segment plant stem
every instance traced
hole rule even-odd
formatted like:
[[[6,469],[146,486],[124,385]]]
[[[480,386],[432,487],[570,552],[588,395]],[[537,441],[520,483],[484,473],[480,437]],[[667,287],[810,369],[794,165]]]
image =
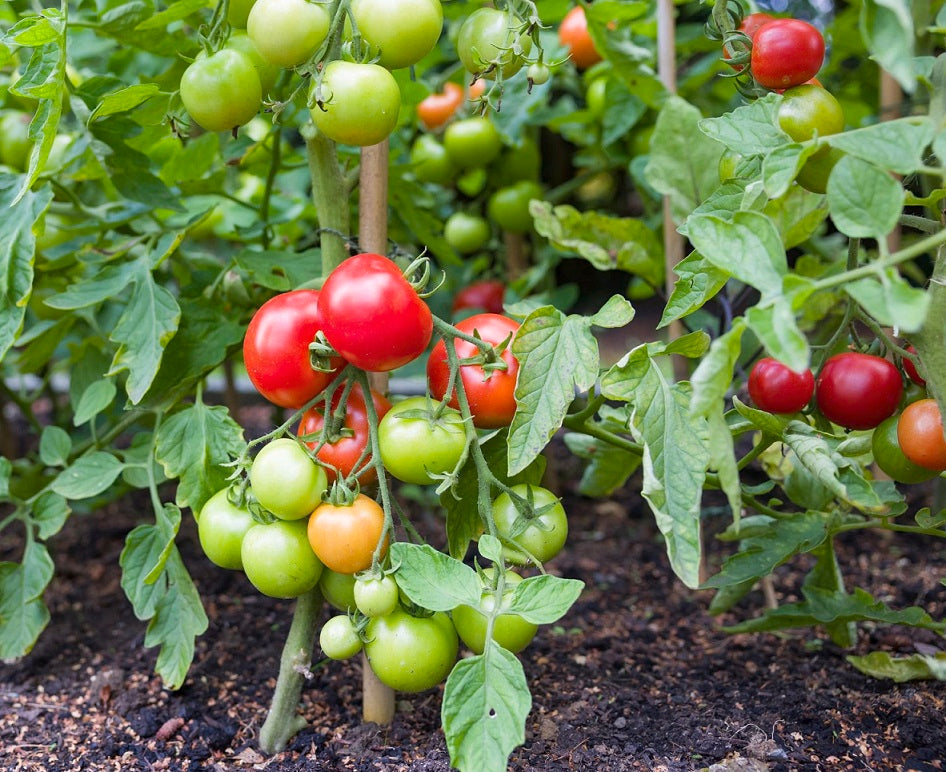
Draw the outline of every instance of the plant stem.
[[[317,586],[298,598],[289,632],[282,652],[278,677],[270,709],[260,732],[259,741],[260,748],[267,754],[276,753],[284,749],[295,734],[306,726],[306,720],[297,713],[302,687],[311,659],[322,600],[321,590]]]

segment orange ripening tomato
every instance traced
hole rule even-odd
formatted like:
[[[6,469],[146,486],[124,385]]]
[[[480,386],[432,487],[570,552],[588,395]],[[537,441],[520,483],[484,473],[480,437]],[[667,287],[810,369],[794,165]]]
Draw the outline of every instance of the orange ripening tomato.
[[[452,82],[446,82],[443,91],[431,94],[421,101],[416,107],[418,117],[426,129],[432,130],[444,125],[454,114],[464,99],[464,92],[461,86]]]
[[[308,540],[313,552],[326,567],[340,574],[352,574],[370,568],[375,549],[384,536],[382,555],[387,551],[388,537],[384,533],[384,511],[373,499],[359,493],[350,505],[338,505],[327,502],[320,504],[312,513],[309,519],[307,529]]]
[[[936,400],[927,398],[919,400],[907,406],[901,413],[897,427],[897,436],[902,452],[910,461],[924,468],[936,471],[946,471],[946,443],[941,412]]]
[[[575,6],[564,17],[559,27],[559,41],[569,49],[572,60],[578,69],[585,69],[601,61],[602,57],[595,47],[594,43],[588,31],[588,26],[584,8],[580,6]]]

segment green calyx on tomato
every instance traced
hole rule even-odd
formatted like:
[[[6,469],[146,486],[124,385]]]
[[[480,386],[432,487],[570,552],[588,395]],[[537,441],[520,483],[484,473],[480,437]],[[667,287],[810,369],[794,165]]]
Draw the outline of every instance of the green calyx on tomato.
[[[512,492],[526,501],[527,505],[516,501],[506,491],[499,495],[492,504],[492,513],[498,533],[504,542],[503,553],[508,561],[524,565],[533,558],[543,563],[553,558],[560,552],[566,541],[568,532],[567,516],[558,498],[549,490],[539,486],[520,484],[512,487]],[[532,518],[520,513],[520,505],[532,513]]]
[[[308,516],[319,504],[328,487],[326,471],[313,461],[306,450],[294,439],[284,437],[272,441],[262,448],[254,460],[250,470],[250,481],[252,492],[261,505],[282,520],[297,520]]]
[[[531,37],[524,32],[524,24],[521,19],[495,8],[479,8],[471,13],[460,26],[457,42],[457,52],[461,62],[468,72],[481,77],[494,79],[499,72],[504,79],[514,76],[521,68],[532,47]]]
[[[487,584],[494,581],[495,570],[492,566],[483,571],[483,591],[479,606],[460,605],[452,610],[452,618],[460,638],[475,654],[482,654],[485,648],[488,618],[497,607],[497,592]],[[529,622],[517,614],[508,612],[514,594],[516,585],[522,582],[522,576],[508,569],[505,573],[505,583],[502,598],[498,603],[499,613],[494,620],[491,639],[510,652],[517,653],[529,645],[538,630],[538,626]]]
[[[180,84],[180,96],[185,108],[196,123],[208,131],[228,131],[246,123],[256,115],[262,105],[262,89],[256,67],[248,56],[234,49],[225,48],[208,56],[196,58],[183,73]]]
[[[452,472],[463,455],[467,445],[466,429],[460,413],[455,409],[447,407],[435,416],[437,405],[425,397],[411,397],[393,405],[381,421],[378,429],[380,451],[382,462],[391,475],[404,482],[425,485],[436,482],[439,476]]]
[[[414,617],[398,606],[388,615],[371,619],[366,628],[365,654],[372,669],[380,681],[396,691],[414,693],[434,687],[445,679],[456,661],[459,645],[456,631],[448,616],[440,611],[428,617]]]
[[[331,140],[347,145],[368,146],[380,143],[392,133],[397,124],[401,100],[400,90],[394,77],[388,69],[376,64],[351,62],[343,60],[333,60],[326,65],[319,79],[312,86],[310,114],[317,128]]]

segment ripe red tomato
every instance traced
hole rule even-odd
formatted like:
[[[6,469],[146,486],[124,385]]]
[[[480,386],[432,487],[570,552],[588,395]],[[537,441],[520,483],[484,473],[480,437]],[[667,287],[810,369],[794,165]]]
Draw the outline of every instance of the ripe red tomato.
[[[445,124],[454,114],[463,101],[464,97],[463,88],[457,84],[449,81],[444,84],[444,88],[442,92],[433,93],[426,97],[418,104],[416,109],[419,120],[428,130],[432,130]]]
[[[753,402],[759,409],[772,413],[793,413],[803,409],[809,402],[814,392],[814,377],[810,370],[799,372],[792,370],[774,358],[766,357],[756,362],[749,375],[748,386],[749,395]]]
[[[347,259],[330,274],[324,283],[319,302],[324,334],[330,344],[352,364],[369,371],[390,371],[410,362],[424,352],[431,338],[433,326],[430,309],[392,261],[381,255],[365,253]]]
[[[810,23],[797,19],[786,18],[772,20],[762,25],[755,33],[750,58],[751,72],[758,83],[769,89],[782,89],[802,84],[816,75],[823,64],[825,49],[824,39],[820,31]]]
[[[920,374],[912,360],[903,357],[903,366],[906,373],[912,382],[920,386],[926,386],[926,381]],[[916,354],[916,348],[911,344],[906,347],[906,350],[913,354]]]
[[[832,422],[849,429],[873,429],[897,410],[903,391],[903,384],[900,372],[891,362],[878,356],[855,352],[845,352],[828,358],[816,380],[816,399],[819,410]]]
[[[483,280],[473,282],[459,290],[454,297],[451,309],[453,313],[469,309],[474,309],[495,314],[502,314],[504,307],[505,284],[499,280]]]
[[[344,60],[333,60],[325,66],[321,77],[323,103],[313,105],[309,111],[316,127],[332,140],[343,144],[357,146],[368,146],[380,143],[392,133],[397,123],[401,100],[400,90],[396,80],[389,70],[377,64],[351,62]]]
[[[501,357],[506,364],[506,370],[486,370],[481,364],[469,364],[460,366],[460,375],[473,418],[474,425],[481,428],[497,428],[509,425],[516,410],[514,393],[519,367],[518,362],[511,353],[511,342],[503,351]],[[499,314],[487,313],[472,316],[458,323],[457,329],[470,335],[478,334],[483,341],[495,345],[500,344],[519,330],[519,323]],[[444,341],[440,340],[432,350],[427,363],[427,373],[431,394],[438,399],[444,399],[449,379],[449,365]],[[454,344],[459,360],[477,356],[481,351],[472,343],[457,339]],[[451,407],[459,408],[455,393],[450,402]]]
[[[319,403],[305,412],[300,421],[297,432],[315,452],[318,459],[325,465],[329,483],[335,480],[338,474],[345,478],[354,471],[360,460],[364,462],[370,460],[370,453],[361,460],[370,439],[367,409],[360,386],[356,384],[350,392],[346,404],[343,428],[350,432],[350,436],[341,436],[336,441],[320,444],[319,437],[324,427],[323,403]],[[372,397],[379,421],[392,406],[385,397],[372,389]],[[375,467],[368,467],[357,476],[363,485],[376,479]],[[332,412],[336,411],[345,387],[341,385],[332,397]]]
[[[909,460],[923,468],[939,472],[946,470],[946,440],[941,412],[938,403],[933,399],[920,399],[908,405],[901,413],[897,427],[897,438],[902,452]]]
[[[329,384],[343,364],[340,358],[332,360],[333,371],[321,372],[312,368],[308,347],[321,327],[319,311],[319,290],[304,289],[282,293],[265,302],[257,311],[249,323],[243,344],[243,354],[248,376],[260,394],[276,405],[297,410],[324,389]]]
[[[579,5],[571,9],[565,16],[560,24],[558,32],[559,40],[569,51],[571,59],[579,69],[585,69],[601,61],[602,57],[595,47],[594,43],[588,31],[587,17],[583,6]]]
[[[336,505],[325,501],[313,511],[309,519],[307,529],[308,539],[312,550],[324,566],[339,573],[352,574],[370,568],[374,551],[382,537],[384,529],[384,512],[379,504],[363,494],[359,494],[351,505]],[[382,556],[387,547],[388,538],[385,534]]]

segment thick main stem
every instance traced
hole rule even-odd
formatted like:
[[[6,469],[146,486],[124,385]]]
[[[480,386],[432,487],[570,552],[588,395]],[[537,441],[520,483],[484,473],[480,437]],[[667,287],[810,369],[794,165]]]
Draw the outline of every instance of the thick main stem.
[[[311,663],[315,633],[322,602],[321,592],[317,586],[297,599],[290,630],[283,649],[277,682],[269,712],[260,732],[260,748],[267,754],[277,753],[284,749],[295,734],[306,726],[306,721],[297,711],[305,676]]]

